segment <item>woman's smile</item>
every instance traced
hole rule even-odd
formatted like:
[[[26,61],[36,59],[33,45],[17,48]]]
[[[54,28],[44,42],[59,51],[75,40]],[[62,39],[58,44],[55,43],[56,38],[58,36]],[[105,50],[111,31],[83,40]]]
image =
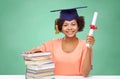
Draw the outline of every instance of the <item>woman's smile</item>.
[[[78,26],[76,20],[71,20],[73,21],[65,21],[62,27],[62,32],[68,37],[74,37],[76,34],[78,30]]]

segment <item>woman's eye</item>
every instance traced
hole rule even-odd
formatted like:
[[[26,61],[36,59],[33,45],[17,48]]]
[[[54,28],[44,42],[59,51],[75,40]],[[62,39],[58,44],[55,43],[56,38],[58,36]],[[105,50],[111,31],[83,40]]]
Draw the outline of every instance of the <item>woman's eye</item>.
[[[68,25],[62,25],[66,27]]]
[[[76,24],[72,24],[72,26],[76,26]]]

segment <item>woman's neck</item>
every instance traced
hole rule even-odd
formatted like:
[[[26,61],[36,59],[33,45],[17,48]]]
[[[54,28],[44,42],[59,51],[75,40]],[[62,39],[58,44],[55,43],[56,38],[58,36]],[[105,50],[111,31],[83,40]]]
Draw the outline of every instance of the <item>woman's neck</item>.
[[[63,41],[69,42],[73,42],[79,39],[75,36],[76,37],[66,37],[62,38],[65,40]]]
[[[78,44],[78,42],[79,42],[77,37],[71,37],[73,38],[66,37],[64,39],[63,37],[62,44],[62,50],[67,53],[72,53],[70,52],[74,51]]]

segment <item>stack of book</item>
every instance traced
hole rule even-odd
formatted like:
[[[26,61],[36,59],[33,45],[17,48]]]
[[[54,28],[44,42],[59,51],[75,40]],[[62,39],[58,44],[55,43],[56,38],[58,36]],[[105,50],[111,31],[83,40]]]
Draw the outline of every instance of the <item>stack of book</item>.
[[[41,53],[27,54],[23,53],[22,55],[24,58],[25,63],[26,67],[26,79],[53,79],[54,71],[54,64],[52,60],[51,59],[51,53],[49,52],[39,52]]]

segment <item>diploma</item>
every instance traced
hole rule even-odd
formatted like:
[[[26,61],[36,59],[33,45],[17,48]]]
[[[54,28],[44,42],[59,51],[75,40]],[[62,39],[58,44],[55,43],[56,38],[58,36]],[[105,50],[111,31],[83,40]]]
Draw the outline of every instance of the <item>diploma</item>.
[[[92,25],[95,25],[96,23],[97,18],[98,14],[97,12],[94,12],[93,20],[92,21]]]
[[[98,14],[98,12],[94,12],[94,13],[91,25],[90,24],[90,29],[88,35],[93,35],[95,29],[96,31],[97,27],[95,26]],[[87,43],[86,46],[89,47],[90,47],[89,43]]]
[[[90,30],[88,35],[93,35],[94,30],[96,30],[98,28],[95,26],[98,14],[97,12],[94,12],[93,18],[92,22],[90,26]]]

